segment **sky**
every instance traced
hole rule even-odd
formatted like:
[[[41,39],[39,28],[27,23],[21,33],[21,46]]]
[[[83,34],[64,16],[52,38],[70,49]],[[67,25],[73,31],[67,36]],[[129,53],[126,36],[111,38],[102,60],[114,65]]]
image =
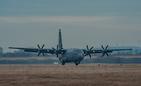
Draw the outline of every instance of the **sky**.
[[[36,47],[38,43],[39,44],[46,44],[46,48],[49,48],[54,47],[57,45],[58,35],[58,29],[61,28],[62,30],[64,48],[85,48],[86,45],[97,47],[108,44],[112,46],[141,46],[141,33],[140,35],[141,29],[141,0],[0,0],[0,46],[4,48],[5,51],[9,51],[8,47],[10,46],[25,47]]]

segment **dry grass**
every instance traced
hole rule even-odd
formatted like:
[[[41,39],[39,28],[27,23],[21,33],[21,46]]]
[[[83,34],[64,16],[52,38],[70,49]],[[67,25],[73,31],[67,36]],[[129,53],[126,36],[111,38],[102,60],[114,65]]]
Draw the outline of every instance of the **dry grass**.
[[[67,65],[63,66],[59,65],[0,65],[0,86],[140,86],[141,84],[141,65],[137,64],[135,65],[129,64],[131,65],[104,65],[106,64],[99,65],[97,64],[83,65],[82,64],[78,66],[72,65]]]

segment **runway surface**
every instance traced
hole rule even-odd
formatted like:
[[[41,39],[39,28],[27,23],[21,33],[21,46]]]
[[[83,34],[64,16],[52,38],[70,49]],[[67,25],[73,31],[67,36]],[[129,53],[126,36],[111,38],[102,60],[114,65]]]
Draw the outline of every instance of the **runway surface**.
[[[15,65],[10,65],[6,64],[8,65],[0,65],[0,86],[140,86],[141,84],[141,64],[121,64],[123,65],[117,64],[81,64],[78,66],[73,65],[75,64],[68,64],[64,66],[57,64],[59,65],[42,65],[38,64],[34,65],[35,64],[29,65],[23,65],[17,64],[19,65],[13,64]]]
[[[84,60],[82,60],[81,64],[93,64],[98,63],[113,64],[141,64],[141,56],[111,56],[107,57],[92,57],[92,59],[88,58],[90,57],[85,57]],[[49,57],[0,57],[0,64],[55,64],[53,63],[57,64],[55,63],[61,64],[58,59],[59,58],[57,58],[53,56]]]

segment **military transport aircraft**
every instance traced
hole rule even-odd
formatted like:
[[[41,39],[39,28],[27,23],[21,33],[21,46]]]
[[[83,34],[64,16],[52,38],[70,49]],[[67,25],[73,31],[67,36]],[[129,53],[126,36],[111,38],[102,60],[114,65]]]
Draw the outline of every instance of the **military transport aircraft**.
[[[94,47],[89,48],[88,44],[86,47],[86,49],[76,49],[78,48],[64,49],[63,47],[62,40],[61,29],[59,29],[59,37],[58,44],[56,50],[55,48],[47,49],[43,48],[45,47],[44,43],[41,47],[38,43],[37,48],[28,48],[12,47],[8,47],[11,49],[17,49],[22,50],[26,52],[34,52],[38,53],[38,55],[39,57],[42,53],[43,57],[45,53],[51,54],[55,54],[63,66],[64,64],[65,66],[65,63],[73,62],[77,65],[81,63],[80,62],[84,59],[85,56],[89,56],[91,59],[91,54],[100,53],[102,53],[102,56],[106,56],[105,55],[109,56],[109,53],[112,53],[114,51],[120,51],[129,50],[133,50],[131,49],[108,49],[109,46],[107,45],[105,48],[102,44],[101,48],[102,46],[102,49],[94,49]]]

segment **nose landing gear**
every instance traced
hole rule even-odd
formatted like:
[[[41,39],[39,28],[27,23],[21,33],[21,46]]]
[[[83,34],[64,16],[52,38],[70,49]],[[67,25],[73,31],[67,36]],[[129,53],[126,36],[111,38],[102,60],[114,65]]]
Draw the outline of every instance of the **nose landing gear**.
[[[62,65],[65,65],[65,63],[66,62],[62,61]]]
[[[76,66],[80,64],[80,61],[76,61],[78,62],[74,62]]]

